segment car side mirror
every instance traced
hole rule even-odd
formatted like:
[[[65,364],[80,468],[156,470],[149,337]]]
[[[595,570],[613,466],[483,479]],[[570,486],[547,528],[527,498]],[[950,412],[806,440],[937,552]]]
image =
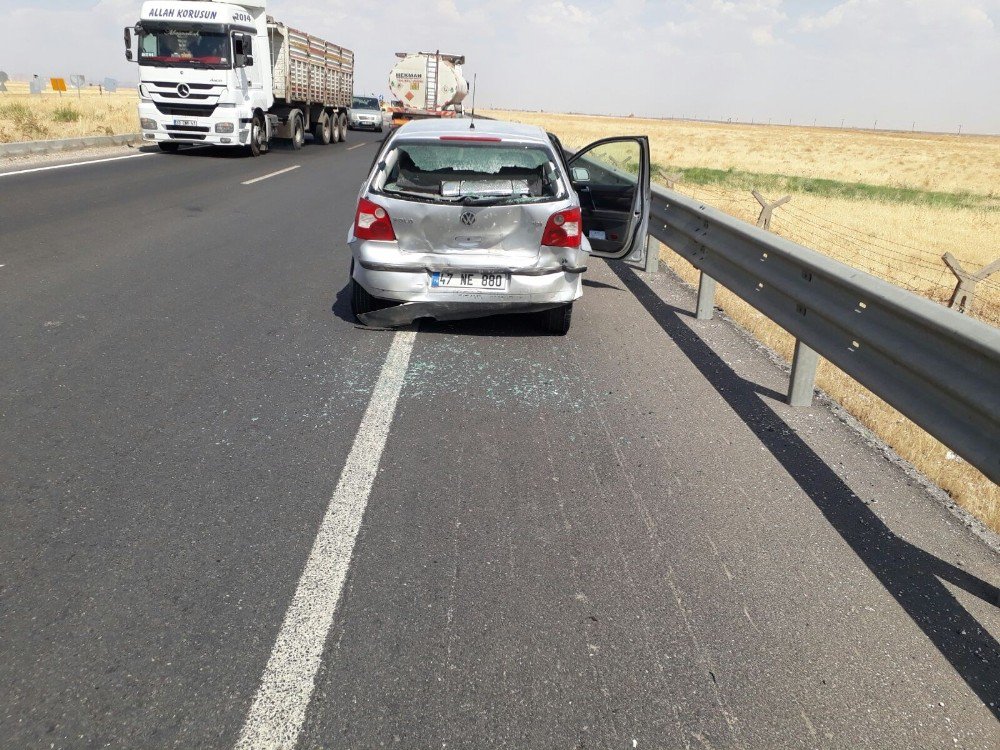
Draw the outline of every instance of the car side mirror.
[[[584,183],[590,181],[590,174],[588,169],[581,167],[575,167],[571,169],[571,178],[573,183]]]

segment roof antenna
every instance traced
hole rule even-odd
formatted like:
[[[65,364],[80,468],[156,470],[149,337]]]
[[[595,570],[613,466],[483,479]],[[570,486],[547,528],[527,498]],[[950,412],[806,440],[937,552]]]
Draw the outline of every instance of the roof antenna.
[[[475,110],[476,88],[477,74],[474,74],[473,91],[471,123],[470,124],[470,129],[475,130]]]

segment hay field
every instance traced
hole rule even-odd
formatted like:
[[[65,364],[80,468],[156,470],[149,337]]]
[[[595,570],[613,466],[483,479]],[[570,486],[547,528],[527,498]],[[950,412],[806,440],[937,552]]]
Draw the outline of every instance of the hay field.
[[[47,90],[39,96],[30,96],[27,83],[7,82],[8,93],[0,93],[0,143],[69,138],[99,135],[114,135],[138,132],[137,93],[134,89],[120,89],[114,94],[100,94],[96,87],[83,89],[78,96],[75,90],[61,94]]]
[[[771,201],[789,193],[793,200],[775,212],[771,230],[941,303],[949,300],[956,281],[940,259],[949,251],[967,268],[977,270],[1000,256],[1000,137],[853,131],[818,128],[737,125],[517,112],[489,112],[492,116],[540,125],[559,136],[567,147],[579,147],[599,138],[628,133],[649,134],[655,177],[680,172],[682,179],[675,188],[752,223],[761,209],[749,191],[757,185],[771,185],[763,191]],[[1000,532],[1000,488],[874,394],[824,361],[818,372],[818,385],[890,446],[994,530]],[[720,287],[716,303],[754,336],[790,362],[794,342],[791,336],[743,301]],[[1000,272],[982,285],[971,315],[1000,326]],[[660,258],[688,283],[697,284],[697,270],[665,248]],[[797,190],[798,181],[784,177],[815,178],[833,183],[807,184]],[[921,191],[934,191],[941,196],[924,196]],[[841,189],[849,183],[864,189]]]

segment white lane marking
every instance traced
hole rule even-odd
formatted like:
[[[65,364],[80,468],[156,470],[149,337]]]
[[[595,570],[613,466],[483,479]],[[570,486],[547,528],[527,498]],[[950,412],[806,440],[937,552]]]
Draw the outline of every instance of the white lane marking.
[[[315,685],[315,679],[352,557],[354,546],[386,441],[416,336],[415,332],[398,332],[395,336],[300,578],[236,745],[237,750],[295,748]]]
[[[45,166],[9,172],[0,173],[0,178],[18,175],[62,169],[73,167],[95,164],[152,156],[155,152],[142,153],[87,161],[56,165]]]
[[[264,180],[287,173],[300,168],[300,165],[295,165],[257,178],[256,178],[242,182],[241,185],[251,185]]]
[[[349,151],[369,145],[367,142],[365,143],[360,143],[356,145],[347,148],[346,150]]]

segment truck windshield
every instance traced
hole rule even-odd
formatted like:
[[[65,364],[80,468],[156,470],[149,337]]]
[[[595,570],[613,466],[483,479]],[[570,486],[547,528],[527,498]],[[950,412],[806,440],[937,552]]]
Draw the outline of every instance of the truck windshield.
[[[351,106],[353,109],[376,110],[380,109],[380,105],[378,99],[373,97],[354,97]]]
[[[550,152],[540,145],[436,141],[436,142],[402,142],[384,156],[385,171],[376,177],[373,187],[376,191],[405,199],[447,203],[502,205],[553,201],[560,197],[560,184],[558,167]]]
[[[162,26],[144,28],[139,36],[139,64],[175,67],[195,67],[219,69],[230,68],[232,59],[230,38],[223,28],[177,27]]]

